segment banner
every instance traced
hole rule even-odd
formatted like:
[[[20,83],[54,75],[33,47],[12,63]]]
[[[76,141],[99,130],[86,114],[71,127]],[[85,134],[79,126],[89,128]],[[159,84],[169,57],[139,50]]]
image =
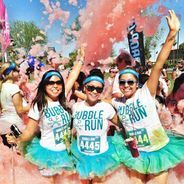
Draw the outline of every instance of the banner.
[[[143,66],[145,65],[144,47],[144,41],[143,32],[137,32],[136,29],[137,25],[136,27],[135,21],[133,21],[132,26],[131,24],[128,28],[128,40],[130,53],[134,59],[138,62]]]

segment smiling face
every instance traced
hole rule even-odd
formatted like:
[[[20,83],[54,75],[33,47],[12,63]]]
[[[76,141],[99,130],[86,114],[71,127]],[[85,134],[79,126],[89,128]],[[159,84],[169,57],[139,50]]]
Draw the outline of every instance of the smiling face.
[[[46,98],[50,101],[54,101],[58,100],[58,97],[62,91],[62,83],[61,79],[57,76],[52,76],[46,84],[45,88],[47,96]]]
[[[136,92],[138,83],[136,77],[133,75],[128,73],[126,74],[121,75],[120,79],[119,80],[119,87],[121,91],[124,95],[127,98],[131,98],[135,93]]]
[[[87,101],[86,99],[87,102],[90,106],[95,105],[98,101],[101,94],[103,90],[103,85],[99,82],[96,81],[92,81],[86,84],[84,89],[87,97]]]

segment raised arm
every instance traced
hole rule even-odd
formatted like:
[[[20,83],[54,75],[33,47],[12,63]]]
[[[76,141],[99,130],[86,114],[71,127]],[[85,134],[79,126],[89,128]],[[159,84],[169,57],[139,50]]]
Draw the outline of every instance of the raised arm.
[[[78,58],[79,56],[78,62],[77,60],[71,72],[70,73],[68,78],[66,82],[65,89],[65,95],[67,96],[70,91],[71,90],[73,86],[75,81],[76,81],[78,77],[80,72],[83,65],[85,53],[84,52],[84,47],[81,47],[78,51]]]
[[[153,97],[156,93],[156,91],[160,75],[161,71],[162,70],[165,63],[168,57],[174,43],[176,35],[180,28],[180,23],[178,19],[178,18],[173,10],[169,10],[169,16],[166,16],[167,21],[169,29],[169,32],[165,42],[157,58],[156,63],[153,68],[151,72],[150,76],[147,82],[147,85],[150,92]]]

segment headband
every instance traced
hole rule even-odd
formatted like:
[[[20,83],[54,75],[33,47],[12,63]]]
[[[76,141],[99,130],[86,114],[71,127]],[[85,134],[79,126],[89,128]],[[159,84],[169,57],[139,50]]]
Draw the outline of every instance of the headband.
[[[60,75],[59,73],[55,71],[50,71],[52,72],[48,72],[44,78],[43,80],[44,80],[54,75],[60,77],[58,78],[62,79],[61,73]]]
[[[5,76],[6,75],[7,75],[16,68],[16,64],[13,62],[11,62],[8,68],[3,72]]]
[[[139,79],[139,75],[135,70],[131,69],[124,69],[120,71],[119,75],[119,79],[120,79],[121,75],[126,74],[128,73],[133,75],[138,79]]]
[[[92,81],[97,81],[103,84],[104,84],[104,80],[101,78],[97,76],[91,76],[87,77],[84,81],[83,84],[85,84]]]

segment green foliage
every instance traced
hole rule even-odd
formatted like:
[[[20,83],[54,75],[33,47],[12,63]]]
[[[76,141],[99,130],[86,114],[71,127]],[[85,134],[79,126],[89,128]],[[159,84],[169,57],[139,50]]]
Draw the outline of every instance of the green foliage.
[[[77,57],[77,50],[74,51],[69,54],[69,59],[70,57],[69,61],[65,66],[65,68],[72,68],[74,62],[76,61]]]
[[[179,45],[179,49],[184,50],[184,42]]]
[[[10,32],[11,38],[12,38],[14,42],[14,46],[15,48],[19,48],[23,47],[27,53],[31,48],[31,46],[38,43],[40,44],[44,44],[47,42],[47,38],[43,32],[32,22],[18,21],[14,21],[10,26]],[[42,38],[37,40],[34,39],[39,38],[37,37]]]
[[[155,50],[158,44],[158,43],[160,40],[162,36],[163,32],[163,28],[160,29],[155,33],[156,34],[150,37],[145,37],[144,49],[145,59],[148,60],[151,58],[151,51]]]
[[[151,37],[146,37],[144,47],[144,51],[145,59],[148,60],[151,58],[151,53],[150,49],[151,41]]]

